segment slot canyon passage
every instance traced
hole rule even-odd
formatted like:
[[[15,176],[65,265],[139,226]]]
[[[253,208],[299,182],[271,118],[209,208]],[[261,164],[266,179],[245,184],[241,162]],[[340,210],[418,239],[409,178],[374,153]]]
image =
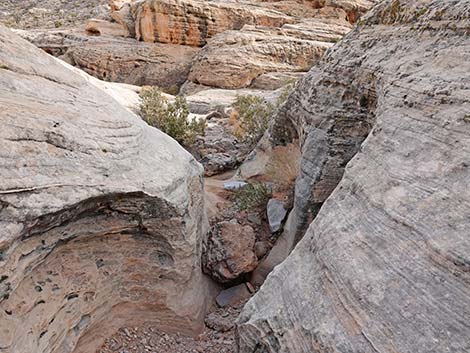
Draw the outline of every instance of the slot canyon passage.
[[[0,353],[467,353],[470,347],[470,0],[83,0],[1,0],[0,13]],[[185,122],[204,121],[204,131],[185,131],[183,137],[156,118],[176,119],[182,116]]]

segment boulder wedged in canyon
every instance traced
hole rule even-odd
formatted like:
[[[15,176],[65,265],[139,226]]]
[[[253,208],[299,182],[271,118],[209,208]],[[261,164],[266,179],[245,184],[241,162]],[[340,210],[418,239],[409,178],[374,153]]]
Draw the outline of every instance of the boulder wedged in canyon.
[[[107,81],[119,82],[137,85],[155,85],[167,89],[174,89],[182,85],[186,80],[194,57],[199,50],[195,48],[171,44],[149,43],[139,42],[133,39],[111,34],[106,32],[98,36],[91,35],[79,30],[37,30],[33,31],[17,31],[18,34],[40,48],[56,56],[98,78]],[[89,26],[97,23],[90,22]]]
[[[46,353],[93,352],[110,333],[122,326],[148,323],[169,331],[174,330],[188,334],[195,333],[203,326],[203,317],[210,287],[200,268],[201,242],[205,224],[202,187],[202,167],[170,137],[151,127],[86,80],[41,51],[0,26],[0,139],[2,147],[0,157],[0,350],[8,353],[31,352]]]
[[[205,272],[221,283],[225,283],[235,280],[243,274],[253,271],[257,264],[257,260],[254,249],[256,240],[254,230],[248,225],[241,225],[235,220],[230,221],[226,221],[216,224],[210,231],[204,244],[202,262]]]
[[[235,29],[240,29],[246,24],[275,27],[279,27],[286,23],[294,23],[294,18],[275,10],[260,6],[256,2],[229,0],[204,1],[200,0],[145,0],[131,4],[131,13],[134,20],[135,34],[135,39],[151,42],[169,43],[193,46],[202,46],[206,44],[207,39],[226,30]]]
[[[298,139],[302,147],[300,175],[297,180],[294,208],[286,224],[294,238],[302,239],[288,258],[271,273],[259,292],[247,304],[238,321],[238,344],[240,352],[275,352],[304,353],[323,352],[362,353],[371,352],[456,353],[470,351],[470,274],[470,239],[468,235],[470,207],[468,181],[470,177],[470,40],[468,36],[470,1],[432,0],[388,0],[381,3],[301,81],[277,117],[269,136],[275,147]],[[303,232],[314,218],[303,238]]]

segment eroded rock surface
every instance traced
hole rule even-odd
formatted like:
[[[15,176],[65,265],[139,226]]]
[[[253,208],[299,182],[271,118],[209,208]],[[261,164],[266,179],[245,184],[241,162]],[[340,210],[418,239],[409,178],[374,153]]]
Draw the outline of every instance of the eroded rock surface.
[[[251,86],[269,89],[275,89],[295,78],[295,74],[308,71],[323,56],[324,52],[351,30],[351,24],[347,21],[345,12],[341,9],[323,8],[310,15],[315,17],[299,20],[295,23],[286,24],[279,28],[265,27],[246,25],[240,30],[226,31],[210,39],[208,43],[198,54],[194,60],[188,80],[203,85],[233,89],[242,88]],[[285,76],[278,84],[263,84],[263,76],[271,73],[278,73]]]
[[[97,31],[101,31],[99,37],[81,30],[55,30],[17,31],[20,35],[42,49],[102,80],[126,83],[136,85],[155,85],[167,89],[176,89],[186,81],[193,58],[199,49],[186,46],[168,44],[150,43],[139,42],[131,38],[124,38],[122,34],[117,34],[108,27],[96,22],[89,22],[89,28],[93,28]]]
[[[320,59],[326,49],[333,45],[322,42],[315,42],[287,36],[282,30],[275,29],[251,27],[245,27],[240,31],[227,31],[213,38],[195,59],[189,77],[190,81],[208,86],[232,89],[249,87],[256,78],[268,72],[292,72],[307,71],[314,63]]]
[[[377,5],[359,27],[337,46],[303,79],[278,116],[270,137],[274,145],[299,140],[303,150],[300,175],[296,184],[295,207],[286,224],[294,238],[300,238],[310,222],[315,218],[305,235],[287,260],[272,272],[260,291],[245,307],[238,322],[239,352],[349,352],[414,352],[469,352],[470,285],[469,266],[470,240],[468,236],[470,205],[468,182],[470,178],[470,42],[468,34],[470,1],[446,1],[388,0]]]
[[[239,224],[236,220],[221,222],[213,226],[204,244],[203,258],[202,259],[205,272],[221,283],[233,281],[243,274],[251,272],[257,266],[257,260],[254,249],[256,238],[253,228],[248,225]]]
[[[202,326],[206,297],[207,284],[200,270],[200,244],[204,223],[201,166],[172,139],[146,124],[102,91],[51,57],[2,27],[0,31],[0,141],[2,147],[0,157],[0,351],[9,353],[24,352],[58,353],[94,351],[110,333],[122,326],[150,323],[157,328],[189,334],[197,332]]]
[[[294,22],[293,18],[275,10],[259,6],[255,2],[228,0],[203,1],[199,0],[145,0],[131,4],[131,11],[135,24],[135,37],[139,40],[150,42],[170,43],[194,46],[202,46],[206,44],[207,39],[218,33],[231,29],[240,29],[246,24],[279,27],[286,23]]]

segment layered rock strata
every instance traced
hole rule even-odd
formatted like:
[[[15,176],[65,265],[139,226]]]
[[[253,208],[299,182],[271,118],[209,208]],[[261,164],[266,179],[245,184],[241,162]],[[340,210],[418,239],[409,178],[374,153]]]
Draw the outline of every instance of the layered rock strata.
[[[201,50],[195,58],[188,79],[189,81],[203,85],[231,89],[237,89],[251,86],[266,87],[262,85],[263,75],[274,73],[290,75],[280,80],[282,84],[272,87],[276,88],[295,78],[292,74],[306,72],[323,56],[324,52],[349,31],[351,27],[347,21],[336,18],[330,20],[321,18],[305,20],[298,24],[285,26],[278,28],[247,26],[238,31],[227,31],[212,38],[206,47]]]
[[[202,46],[206,44],[207,39],[226,30],[235,29],[240,29],[247,24],[275,27],[279,27],[286,23],[294,22],[293,18],[275,10],[258,6],[254,3],[231,0],[217,0],[213,1],[187,0],[180,1],[172,0],[144,0],[132,4],[130,10],[134,20],[135,34],[136,39],[151,42],[169,43],[193,46]]]
[[[303,150],[300,173],[296,186],[295,205],[288,222],[292,237],[300,239],[308,226],[308,231],[287,260],[272,272],[260,291],[245,307],[238,324],[239,352],[358,352],[469,352],[470,284],[469,267],[470,239],[468,235],[470,204],[468,181],[470,177],[470,59],[468,30],[470,9],[470,1],[446,1],[390,0],[378,4],[368,17],[321,61],[298,86],[278,116],[270,137],[275,146],[299,139]]]
[[[108,27],[91,22],[88,27],[100,31],[98,37],[78,30],[27,31],[16,31],[23,37],[42,49],[56,56],[94,76],[102,80],[137,85],[155,85],[167,89],[175,90],[185,82],[189,73],[192,61],[198,50],[192,47],[168,44],[138,42],[131,38],[124,38],[121,34],[111,33]]]

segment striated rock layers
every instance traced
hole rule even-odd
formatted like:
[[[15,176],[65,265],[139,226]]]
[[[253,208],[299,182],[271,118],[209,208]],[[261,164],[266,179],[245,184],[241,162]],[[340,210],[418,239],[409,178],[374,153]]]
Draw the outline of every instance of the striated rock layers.
[[[96,77],[103,80],[115,82],[121,82],[136,85],[155,85],[167,89],[180,86],[185,82],[189,73],[192,61],[199,49],[192,47],[168,44],[138,42],[131,38],[125,38],[110,31],[106,32],[104,26],[94,26],[92,31],[98,31],[99,36],[94,36],[77,31],[70,30],[34,31],[16,31],[23,37],[42,49],[62,59]]]
[[[135,37],[139,40],[150,42],[170,43],[194,46],[204,46],[207,39],[218,33],[231,29],[240,29],[246,24],[279,27],[286,23],[293,22],[293,18],[275,10],[258,6],[254,3],[231,0],[216,0],[212,1],[190,0],[144,0],[131,4],[130,12],[134,21]]]
[[[122,82],[137,85],[155,85],[175,94],[185,81],[203,88],[214,87],[229,89],[252,88],[274,90],[301,76],[322,57],[325,51],[345,35],[351,28],[351,21],[371,7],[373,0],[338,0],[307,2],[299,0],[265,1],[239,1],[165,0],[161,1],[149,0],[112,0],[110,17],[114,22],[101,19],[91,19],[85,25],[69,29],[39,29],[17,32],[39,47],[102,80]]]
[[[317,18],[307,19],[297,24],[289,24],[279,28],[248,26],[239,31],[227,31],[212,38],[195,58],[188,79],[189,81],[205,85],[233,89],[255,86],[266,87],[260,82],[266,80],[265,75],[271,73],[285,73],[283,74],[306,72],[323,56],[324,52],[343,36],[351,29],[351,24],[339,17],[327,18]],[[280,86],[290,79],[288,75],[284,80],[280,79]]]
[[[201,166],[171,138],[149,126],[99,89],[43,52],[0,27],[0,145],[0,352],[16,353],[29,352],[46,353],[93,352],[105,337],[121,326],[148,322],[157,327],[192,334],[201,328],[207,285],[200,269],[200,246],[204,223]]]
[[[470,239],[468,232],[470,225],[470,86],[470,39],[469,35],[470,1],[436,0],[388,0],[377,5],[362,23],[324,58],[299,85],[278,116],[270,137],[274,145],[299,139],[302,147],[301,172],[296,184],[295,207],[286,226],[299,239],[310,222],[315,217],[306,234],[285,262],[272,272],[258,294],[247,304],[238,322],[238,341],[240,352],[287,352],[291,353],[336,352],[346,353],[391,352],[448,352],[457,353],[470,351]]]

